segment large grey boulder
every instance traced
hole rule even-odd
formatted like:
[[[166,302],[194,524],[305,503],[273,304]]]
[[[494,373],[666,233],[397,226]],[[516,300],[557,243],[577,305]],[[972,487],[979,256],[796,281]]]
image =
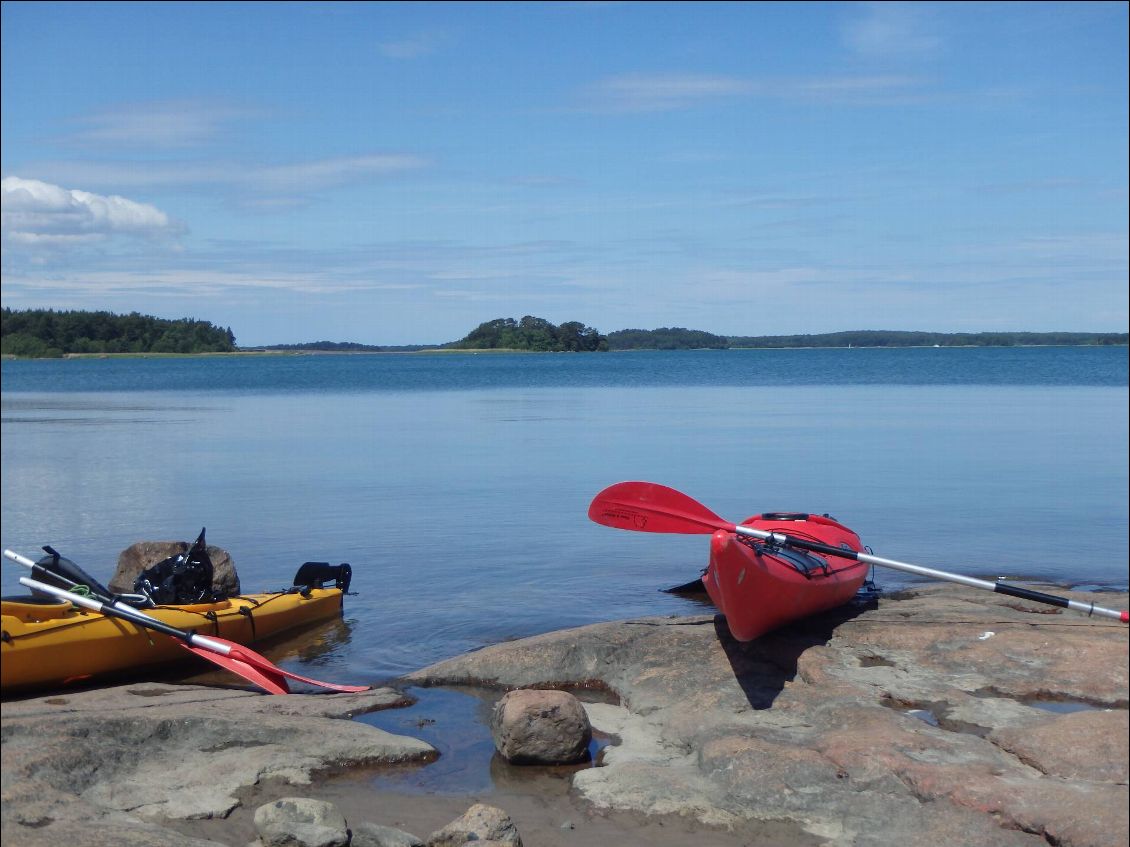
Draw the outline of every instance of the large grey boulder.
[[[584,708],[575,696],[565,691],[557,690],[532,690],[524,689],[508,692],[496,703],[492,711],[490,725],[493,740],[498,753],[513,764],[569,764],[578,762],[586,758],[592,737],[592,728]]]
[[[347,847],[350,842],[350,832],[345,818],[332,803],[308,798],[287,797],[257,807],[254,816],[254,824],[262,845],[266,847]]]
[[[133,544],[120,553],[116,570],[107,587],[115,593],[131,593],[137,577],[146,569],[166,559],[185,553],[192,546],[187,541],[141,541]],[[213,545],[207,545],[207,553],[213,565],[213,591],[220,597],[238,596],[241,590],[240,581],[233,561],[228,551]]]

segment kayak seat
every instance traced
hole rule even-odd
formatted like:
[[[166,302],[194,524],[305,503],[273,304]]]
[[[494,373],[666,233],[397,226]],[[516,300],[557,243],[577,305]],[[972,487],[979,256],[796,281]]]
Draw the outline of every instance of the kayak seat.
[[[307,590],[324,587],[327,582],[334,581],[335,587],[341,590],[343,594],[347,594],[351,580],[351,567],[347,562],[334,566],[326,562],[305,562],[298,570],[293,581],[293,586],[298,589]]]
[[[0,609],[5,617],[13,617],[26,623],[62,619],[71,613],[71,604],[64,600],[41,595],[11,595],[0,598]]]

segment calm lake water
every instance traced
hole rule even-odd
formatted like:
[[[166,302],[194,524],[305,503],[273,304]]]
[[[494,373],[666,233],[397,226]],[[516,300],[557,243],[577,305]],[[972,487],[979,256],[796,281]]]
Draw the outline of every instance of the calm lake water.
[[[695,578],[707,561],[707,536],[663,536],[615,531],[586,520],[592,495],[613,482],[640,478],[679,488],[730,520],[767,510],[829,513],[856,530],[877,555],[984,577],[1007,575],[1075,585],[1126,587],[1128,537],[1128,348],[916,349],[643,352],[600,355],[330,355],[2,362],[2,544],[32,556],[46,543],[108,580],[121,550],[138,539],[190,539],[205,525],[210,542],[231,551],[246,591],[283,587],[305,559],[352,563],[356,595],[347,599],[345,624],[324,627],[281,658],[330,679],[374,681],[483,645],[567,626],[640,615],[698,613],[704,606],[659,590]],[[907,584],[913,577],[889,571],[875,574],[884,589]],[[18,591],[16,566],[4,566],[3,591]]]

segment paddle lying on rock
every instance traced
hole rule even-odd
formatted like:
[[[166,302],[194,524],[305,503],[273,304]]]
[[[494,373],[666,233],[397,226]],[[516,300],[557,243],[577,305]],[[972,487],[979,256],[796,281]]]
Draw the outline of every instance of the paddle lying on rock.
[[[189,651],[252,682],[272,694],[290,694],[286,679],[291,679],[313,686],[346,693],[354,693],[369,690],[370,686],[343,685],[316,680],[280,668],[265,657],[245,646],[214,636],[204,636],[171,626],[120,602],[110,604],[23,576],[19,581],[24,586],[107,616],[127,621],[136,626],[156,631],[177,639]],[[36,563],[5,549],[4,556],[27,567]]]
[[[786,546],[853,560],[959,584],[1040,603],[1119,620],[1125,623],[1130,622],[1130,612],[1116,610],[1010,585],[970,577],[813,542],[783,533],[760,530],[735,524],[716,515],[705,506],[682,492],[656,483],[632,481],[615,484],[598,493],[590,505],[588,515],[596,523],[620,529],[645,532],[687,534],[710,534],[722,530],[758,539],[777,546]]]

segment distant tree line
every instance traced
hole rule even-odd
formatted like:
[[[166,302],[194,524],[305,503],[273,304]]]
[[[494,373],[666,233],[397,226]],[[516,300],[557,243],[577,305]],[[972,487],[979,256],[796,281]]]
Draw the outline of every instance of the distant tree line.
[[[722,336],[702,331],[682,328],[661,328],[653,330],[628,329],[610,332],[607,337],[609,348],[613,350],[656,349],[665,350],[684,349],[784,348],[823,347],[919,347],[942,346],[1063,346],[1096,345],[1123,346],[1128,345],[1128,334],[1124,333],[1015,332],[945,333],[906,331],[862,330],[829,333],[770,336]]]
[[[865,330],[828,333],[769,336],[722,336],[699,330],[664,327],[652,330],[626,329],[603,335],[595,329],[574,321],[556,325],[542,318],[527,316],[520,319],[500,318],[481,324],[460,340],[445,344],[385,346],[325,341],[253,348],[259,350],[280,350],[340,352],[406,352],[427,349],[502,349],[543,352],[655,349],[663,350],[694,349],[833,347],[1026,346],[1128,345],[1128,333],[1014,332],[946,333],[903,331]],[[2,354],[27,357],[56,357],[73,353],[204,353],[236,351],[233,331],[191,318],[169,320],[133,313],[122,315],[105,312],[38,310],[16,311],[4,306],[2,313]]]
[[[609,349],[614,350],[647,349],[671,350],[678,349],[724,349],[730,346],[729,338],[703,331],[680,328],[661,328],[653,330],[627,329],[612,332],[607,335]]]
[[[567,322],[558,326],[544,319],[526,315],[519,321],[509,318],[500,318],[480,324],[461,340],[443,346],[458,349],[507,349],[543,352],[570,352],[603,351],[608,349],[608,341],[598,331],[579,322]]]
[[[305,343],[272,345],[256,347],[253,350],[274,351],[329,352],[414,352],[426,349],[434,349],[440,345],[372,345],[353,342],[342,342],[318,341]]]
[[[222,329],[208,322],[188,318],[169,320],[133,313],[122,315],[106,312],[38,310],[16,311],[4,306],[0,323],[0,351],[5,355],[32,357],[57,357],[74,353],[202,353],[231,352],[235,350],[235,337],[230,328]]]
[[[860,347],[983,346],[1029,346],[1128,345],[1128,333],[1014,332],[944,333],[903,331],[859,330],[811,335],[728,337],[729,347],[734,348]]]

